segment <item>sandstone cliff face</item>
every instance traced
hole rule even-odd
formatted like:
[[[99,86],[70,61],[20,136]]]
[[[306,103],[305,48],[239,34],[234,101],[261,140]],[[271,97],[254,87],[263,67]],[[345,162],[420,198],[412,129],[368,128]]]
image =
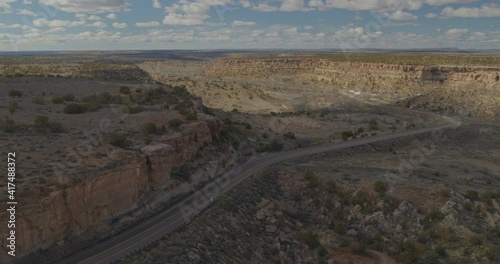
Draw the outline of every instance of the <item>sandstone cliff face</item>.
[[[432,110],[450,110],[463,114],[495,120],[500,119],[500,69],[496,67],[483,67],[473,66],[469,67],[449,66],[419,66],[353,62],[337,62],[319,59],[225,59],[206,69],[205,76],[239,76],[253,78],[265,78],[275,74],[296,76],[296,81],[336,87],[340,90],[382,94],[392,97],[393,102],[404,101],[403,105],[413,108],[424,108]]]
[[[210,144],[220,131],[221,127],[220,120],[213,118],[208,118],[188,125],[184,131],[172,136],[166,137],[143,148],[133,155],[135,158],[125,165],[91,177],[76,185],[54,191],[40,201],[29,201],[29,197],[23,197],[23,203],[18,207],[16,228],[17,240],[16,256],[27,253],[82,232],[91,231],[101,225],[111,225],[110,223],[126,213],[139,209],[139,205],[159,203],[161,201],[153,201],[147,200],[153,197],[167,199],[170,195],[153,195],[161,184],[170,179],[172,167],[181,165],[191,160],[205,144]],[[9,258],[5,250],[5,246],[2,246],[1,259]],[[6,225],[1,225],[1,233],[6,234]],[[1,212],[0,217],[5,220],[8,216],[5,212]],[[176,192],[177,196],[183,192]]]

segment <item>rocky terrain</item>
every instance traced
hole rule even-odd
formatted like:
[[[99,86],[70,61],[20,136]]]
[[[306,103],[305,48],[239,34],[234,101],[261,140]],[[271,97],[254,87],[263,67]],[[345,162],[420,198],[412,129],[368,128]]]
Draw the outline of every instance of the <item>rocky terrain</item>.
[[[44,263],[64,256],[114,235],[171,204],[251,156],[331,142],[336,142],[444,124],[452,114],[464,124],[443,134],[433,134],[381,143],[284,162],[251,178],[217,201],[190,223],[151,246],[122,259],[122,263],[349,263],[495,263],[499,258],[499,219],[500,155],[499,134],[500,98],[498,56],[470,55],[403,55],[389,56],[349,54],[342,56],[319,53],[239,53],[119,54],[99,53],[69,56],[15,57],[0,58],[0,144],[3,150],[17,152],[17,199],[23,202],[17,224],[19,263]],[[0,258],[8,257],[2,246]],[[7,212],[0,212],[2,220]]]
[[[399,65],[383,63],[339,62],[323,59],[273,58],[271,59],[223,59],[205,71],[205,76],[243,76],[250,79],[273,78],[285,79],[289,78],[295,83],[300,83],[325,88],[332,87],[356,95],[373,94],[386,97],[389,102],[396,103],[408,108],[419,108],[441,112],[448,110],[463,115],[468,115],[497,120],[500,112],[499,103],[500,69],[496,66],[425,66]]]
[[[435,143],[435,150],[426,153],[425,159],[418,163],[408,160],[415,167],[408,172],[397,170],[402,160],[394,155],[406,157],[415,151],[429,136],[424,136],[356,148],[340,152],[320,154],[300,161],[290,161],[258,174],[219,199],[201,215],[182,228],[151,246],[122,259],[119,263],[348,263],[495,263],[498,258],[500,234],[499,175],[497,166],[499,143],[487,146],[487,142],[500,133],[498,127],[482,124],[482,133],[476,123],[458,131],[446,131],[446,139]],[[492,153],[472,163],[451,162],[450,158],[472,159],[476,150]],[[455,140],[466,137],[470,139],[466,143],[469,154],[464,154],[464,146],[455,145]],[[493,129],[493,133],[484,134],[484,128]],[[481,139],[476,138],[481,133]]]

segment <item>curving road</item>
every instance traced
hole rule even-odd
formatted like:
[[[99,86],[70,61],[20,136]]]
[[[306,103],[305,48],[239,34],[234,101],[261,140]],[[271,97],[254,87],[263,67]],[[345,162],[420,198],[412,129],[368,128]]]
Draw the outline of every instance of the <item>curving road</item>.
[[[265,155],[251,160],[225,174],[221,175],[200,190],[192,194],[174,205],[118,235],[97,244],[87,249],[56,263],[104,264],[112,262],[140,248],[153,242],[182,225],[205,208],[216,198],[232,189],[251,175],[264,168],[283,161],[328,151],[337,150],[384,141],[421,134],[444,129],[456,127],[462,124],[453,120],[453,124],[433,127],[410,130],[388,134],[335,143],[331,143],[305,148],[295,149],[277,153]]]

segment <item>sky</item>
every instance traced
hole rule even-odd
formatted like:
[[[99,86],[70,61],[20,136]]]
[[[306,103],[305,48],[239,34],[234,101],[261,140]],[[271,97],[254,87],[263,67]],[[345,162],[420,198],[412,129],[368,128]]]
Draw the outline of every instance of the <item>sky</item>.
[[[470,0],[167,0],[0,0],[0,51],[71,50],[137,50],[160,49],[340,49],[345,50],[368,49],[418,49],[441,48],[476,49],[500,49],[500,1]]]

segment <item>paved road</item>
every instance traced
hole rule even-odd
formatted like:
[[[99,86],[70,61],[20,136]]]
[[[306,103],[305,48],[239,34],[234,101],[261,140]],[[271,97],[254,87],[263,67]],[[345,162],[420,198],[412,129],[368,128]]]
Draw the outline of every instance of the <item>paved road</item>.
[[[283,161],[323,152],[342,149],[425,133],[455,127],[461,124],[454,122],[454,124],[435,127],[417,129],[341,142],[337,143],[331,143],[305,148],[296,149],[262,156],[249,161],[221,176],[201,189],[174,205],[154,216],[143,221],[137,225],[125,231],[120,234],[95,245],[63,260],[57,263],[103,264],[114,261],[140,248],[145,245],[152,243],[166,234],[174,230],[182,225],[205,208],[216,198],[232,189],[251,175],[264,168]]]

